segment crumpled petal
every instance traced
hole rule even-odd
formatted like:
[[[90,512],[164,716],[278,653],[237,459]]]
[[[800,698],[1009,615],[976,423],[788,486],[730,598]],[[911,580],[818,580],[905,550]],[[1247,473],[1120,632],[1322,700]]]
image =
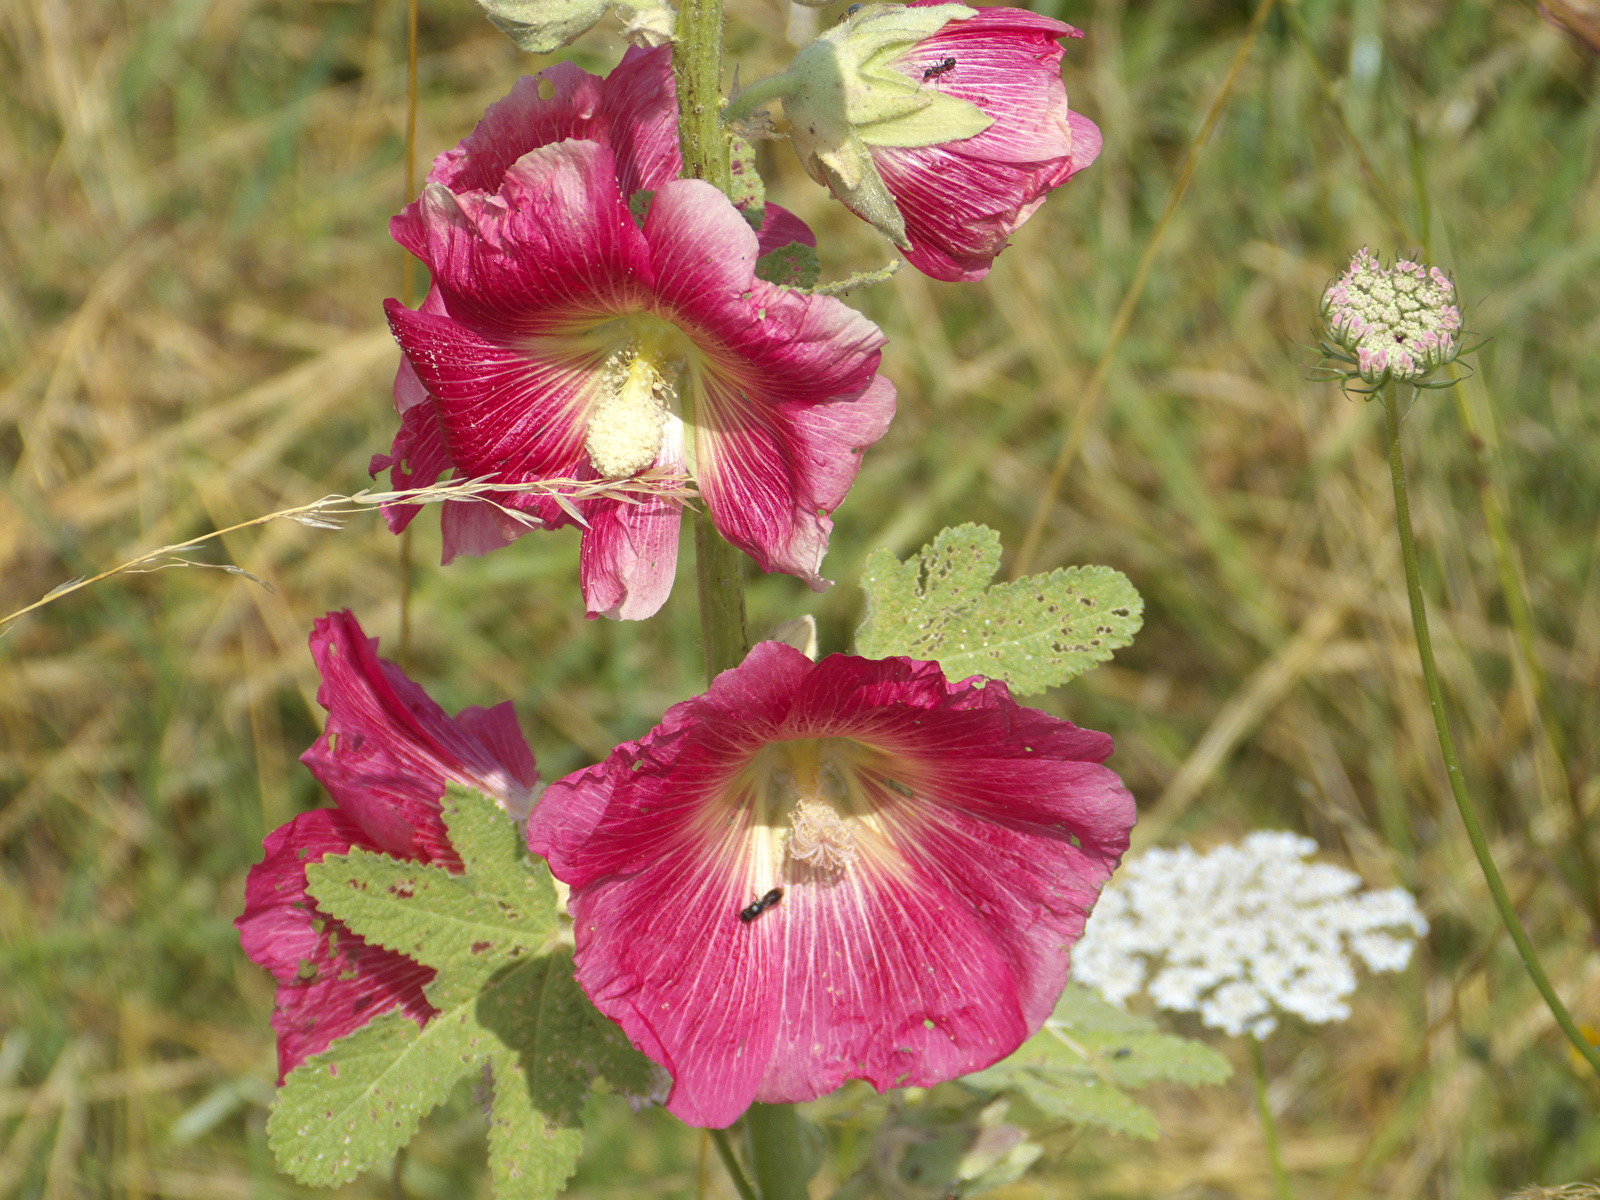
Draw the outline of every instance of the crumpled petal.
[[[278,984],[273,1025],[278,1034],[280,1080],[302,1062],[384,1012],[397,1008],[422,1025],[435,1014],[422,992],[434,971],[396,953],[371,945],[319,910],[306,889],[306,868],[327,856],[359,848],[459,871],[461,866],[444,826],[441,803],[447,781],[457,781],[496,798],[514,819],[525,819],[538,787],[537,767],[508,701],[491,709],[467,708],[452,719],[394,664],[376,657],[376,639],[368,639],[351,613],[331,613],[315,623],[310,644],[322,678],[317,700],[329,711],[328,727],[302,759],[332,795],[337,807],[304,813],[266,838],[263,861],[252,868],[246,883],[246,910],[236,921],[247,956],[272,973]]]
[[[330,854],[348,854],[352,848],[380,850],[349,817],[337,810],[323,809],[304,814],[267,837],[264,860],[251,869],[246,885],[246,911],[235,921],[246,956],[272,974],[278,983],[272,1025],[278,1036],[279,1083],[299,1064],[384,1013],[398,1007],[421,1026],[436,1013],[422,992],[436,972],[402,955],[368,943],[320,911],[306,891],[306,869]]]
[[[552,784],[528,823],[529,844],[571,888],[578,979],[596,1005],[675,1078],[667,1108],[689,1124],[725,1127],[753,1101],[787,1103],[813,1099],[856,1077],[877,1087],[928,1086],[982,1068],[1009,1053],[1042,1025],[1067,978],[1070,946],[1128,842],[1133,800],[1104,762],[1111,738],[1016,704],[1003,684],[975,679],[953,684],[931,663],[832,656],[815,665],[791,646],[763,642],[741,666],[720,675],[705,695],[673,707],[658,728],[597,765]],[[754,819],[754,797],[785,785],[771,758],[802,742],[855,783],[866,805],[855,825],[856,855],[837,875],[813,870],[793,857],[771,857],[782,831]],[[777,882],[779,901],[746,921],[739,914]]]

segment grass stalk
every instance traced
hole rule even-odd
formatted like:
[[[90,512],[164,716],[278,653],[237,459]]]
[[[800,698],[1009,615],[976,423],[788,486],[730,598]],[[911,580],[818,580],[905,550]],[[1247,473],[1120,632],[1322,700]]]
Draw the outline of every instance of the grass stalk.
[[[1512,904],[1466,790],[1446,711],[1431,640],[1410,513],[1400,437],[1400,417],[1396,386],[1391,380],[1382,388],[1391,478],[1408,596],[1418,651],[1437,737],[1451,791],[1491,895],[1529,975],[1565,1036],[1600,1076],[1600,1052],[1585,1039],[1555,991],[1537,953]]]
[[[1277,1200],[1293,1200],[1293,1194],[1282,1158],[1280,1133],[1270,1104],[1261,1041],[1253,1036],[1245,1036],[1250,1052],[1254,1092],[1263,1134],[1264,1142]]]

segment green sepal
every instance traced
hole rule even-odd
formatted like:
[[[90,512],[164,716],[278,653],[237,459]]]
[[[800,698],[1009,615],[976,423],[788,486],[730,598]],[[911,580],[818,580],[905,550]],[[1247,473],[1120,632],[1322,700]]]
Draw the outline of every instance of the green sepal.
[[[960,679],[977,674],[1004,681],[1017,695],[1037,694],[1110,659],[1114,650],[1130,644],[1142,623],[1143,601],[1126,577],[1109,567],[1074,567],[991,586],[1002,556],[999,535],[988,527],[969,524],[942,531],[933,542],[903,564],[887,549],[876,550],[863,564],[862,586],[867,598],[867,615],[856,635],[857,652],[872,659],[898,655],[938,662],[948,679]]]
[[[636,3],[625,0],[478,0],[490,21],[522,50],[532,53],[549,53],[567,45],[599,22],[613,6],[622,11],[628,40],[645,45],[660,45],[670,38],[671,10],[667,5],[646,0]]]
[[[1225,1058],[1204,1044],[1160,1032],[1154,1021],[1120,1010],[1087,988],[1069,983],[1045,1027],[1012,1055],[984,1071],[965,1077],[965,1083],[988,1091],[1007,1092],[1025,1099],[1048,1118],[1080,1125],[1094,1125],[1131,1136],[1155,1140],[1160,1131],[1154,1113],[1121,1091],[1163,1080],[1192,1086],[1225,1082],[1232,1070]]]

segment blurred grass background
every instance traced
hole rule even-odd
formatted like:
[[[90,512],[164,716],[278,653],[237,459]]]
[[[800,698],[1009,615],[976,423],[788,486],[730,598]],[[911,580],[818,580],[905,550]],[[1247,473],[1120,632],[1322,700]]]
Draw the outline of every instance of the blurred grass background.
[[[1130,574],[1149,605],[1138,644],[1042,704],[1117,737],[1116,765],[1142,803],[1141,840],[1216,842],[1258,827],[1304,830],[1373,883],[1417,890],[1434,930],[1405,976],[1366,981],[1346,1025],[1282,1030],[1266,1050],[1299,1197],[1480,1197],[1600,1175],[1599,1088],[1562,1041],[1503,935],[1445,789],[1411,641],[1377,409],[1305,379],[1316,298],[1356,247],[1423,252],[1456,273],[1473,329],[1493,337],[1466,386],[1421,398],[1404,425],[1436,635],[1470,781],[1513,893],[1578,1021],[1600,1027],[1599,907],[1573,831],[1600,804],[1600,414],[1600,116],[1594,48],[1513,0],[1286,0],[1266,22],[1169,228],[1033,567],[1102,562]],[[368,456],[389,446],[394,349],[379,304],[400,291],[401,257],[385,226],[403,200],[404,0],[2,0],[0,36],[0,614],[154,547],[365,483]],[[270,980],[242,957],[232,925],[264,833],[324,798],[296,759],[320,728],[306,633],[321,612],[348,605],[394,656],[399,625],[399,546],[373,514],[331,533],[280,521],[188,557],[241,566],[272,586],[193,566],[115,578],[24,618],[0,640],[0,1197],[270,1197],[308,1194],[274,1172],[263,1132],[273,1077]],[[752,631],[814,612],[825,651],[846,649],[860,608],[856,568],[876,545],[910,553],[947,523],[982,520],[1018,546],[1118,308],[1251,14],[1240,0],[1038,0],[1089,34],[1067,53],[1068,92],[1107,136],[1103,158],[1045,205],[980,285],[937,285],[910,271],[851,300],[886,328],[901,414],[841,511],[827,570],[841,584],[818,598],[787,577],[754,582]],[[449,709],[514,698],[547,779],[591,762],[700,687],[691,542],[669,607],[645,625],[583,621],[571,531],[438,570],[437,519],[419,518],[408,669]],[[1264,1197],[1270,1188],[1241,1048],[1223,1044],[1240,1069],[1228,1087],[1158,1095],[1162,1142],[1057,1138],[1034,1173],[995,1196]],[[535,69],[464,0],[422,2],[418,173],[523,72]],[[702,1142],[669,1118],[600,1097],[576,1196],[695,1195]],[[430,1122],[393,1174],[350,1184],[346,1196],[482,1197],[482,1120],[465,1092]],[[785,143],[763,149],[772,195],[813,222],[835,274],[886,260],[886,247],[803,178]],[[733,0],[730,48],[750,80],[786,56],[784,0]],[[855,1087],[818,1107],[834,1137],[817,1195],[858,1166],[877,1100]],[[622,46],[602,28],[571,52],[603,71]],[[1514,630],[1520,569],[1529,599],[1527,669]],[[1496,554],[1490,525],[1502,512],[1516,563]],[[1556,7],[1576,29],[1595,14],[1571,0]],[[713,1157],[705,1195],[732,1195]]]

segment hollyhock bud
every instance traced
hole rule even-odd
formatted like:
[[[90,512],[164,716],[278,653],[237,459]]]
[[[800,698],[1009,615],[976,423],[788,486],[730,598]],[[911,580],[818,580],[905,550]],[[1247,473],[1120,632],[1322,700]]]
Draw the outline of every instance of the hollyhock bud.
[[[1319,308],[1330,341],[1353,356],[1327,355],[1355,366],[1353,371],[1331,369],[1336,377],[1359,378],[1375,389],[1391,379],[1415,385],[1459,356],[1462,350],[1462,317],[1456,302],[1454,283],[1440,269],[1401,259],[1388,269],[1365,247],[1353,257],[1349,267],[1325,291]]]
[[[394,664],[376,657],[376,639],[368,639],[351,613],[344,611],[317,620],[309,642],[323,681],[316,698],[329,713],[326,729],[301,759],[330,792],[337,807],[308,811],[266,838],[264,860],[249,871],[245,912],[235,921],[248,957],[271,972],[279,984],[272,1024],[277,1033],[280,1076],[385,1011],[398,1008],[421,1025],[435,1013],[422,992],[435,973],[404,956],[367,942],[321,912],[307,890],[307,866],[357,847],[460,872],[462,866],[445,832],[441,803],[448,782],[459,782],[496,799],[515,820],[525,819],[537,792],[537,768],[508,701],[491,709],[467,708],[452,719]]]
[[[1041,204],[1046,194],[1097,158],[1102,140],[1095,124],[1070,110],[1058,67],[1064,53],[1057,39],[1083,36],[1071,26],[1018,9],[924,2],[908,5],[880,3],[861,6],[801,51],[785,74],[757,83],[734,99],[728,114],[736,117],[771,99],[782,97],[795,147],[809,173],[894,242],[915,267],[940,280],[981,279],[1010,236]]]
[[[593,1002],[674,1078],[667,1108],[689,1124],[726,1127],[752,1102],[810,1101],[857,1077],[878,1087],[929,1086],[982,1068],[1007,1055],[1042,1026],[1067,980],[1070,948],[1129,840],[1134,801],[1104,761],[1112,739],[1017,704],[999,681],[948,682],[934,663],[833,656],[816,663],[788,645],[765,641],[699,697],[671,708],[659,727],[598,765],[551,784],[529,820],[528,843],[572,889],[577,978]]]

